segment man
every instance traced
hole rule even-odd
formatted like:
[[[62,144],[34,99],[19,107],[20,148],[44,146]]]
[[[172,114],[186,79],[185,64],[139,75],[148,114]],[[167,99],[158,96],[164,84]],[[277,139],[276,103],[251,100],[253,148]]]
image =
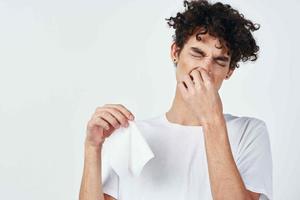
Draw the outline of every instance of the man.
[[[118,199],[147,199],[172,199],[189,200],[198,199],[247,200],[272,199],[272,159],[268,131],[264,121],[251,117],[239,117],[223,113],[222,103],[218,91],[221,87],[223,80],[229,79],[238,65],[238,61],[256,60],[258,48],[251,32],[258,29],[250,20],[245,19],[243,15],[229,6],[221,3],[212,4],[206,1],[184,1],[185,11],[167,19],[169,25],[175,29],[174,41],[171,47],[171,57],[176,68],[177,87],[173,103],[169,111],[151,119],[135,121],[157,157],[147,163],[140,176],[132,182],[126,182],[129,176],[114,171],[107,161],[101,160],[102,146],[106,138],[121,126],[128,127],[128,120],[133,120],[133,114],[126,108],[119,104],[108,104],[98,108],[88,123],[85,145],[85,161],[80,193],[80,200],[103,199],[107,200]],[[102,167],[106,174],[104,179],[102,179],[103,172]]]

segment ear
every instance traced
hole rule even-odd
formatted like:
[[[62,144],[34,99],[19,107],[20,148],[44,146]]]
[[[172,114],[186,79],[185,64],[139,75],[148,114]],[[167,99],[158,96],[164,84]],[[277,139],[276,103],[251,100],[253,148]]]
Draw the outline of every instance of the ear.
[[[231,69],[233,68],[229,68],[229,69],[226,76],[227,76],[229,77],[225,79],[229,79],[233,73],[235,69],[236,68]]]
[[[172,61],[174,61],[174,57],[178,62],[178,53],[179,49],[174,41],[171,46],[170,53],[170,54]]]

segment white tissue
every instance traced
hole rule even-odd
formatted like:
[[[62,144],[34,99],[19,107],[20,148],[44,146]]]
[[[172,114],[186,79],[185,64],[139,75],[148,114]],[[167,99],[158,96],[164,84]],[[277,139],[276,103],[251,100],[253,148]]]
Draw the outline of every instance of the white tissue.
[[[130,173],[134,176],[139,176],[142,170],[148,161],[154,157],[154,154],[140,131],[136,125],[134,121],[129,121],[129,127],[121,127],[117,129],[105,140],[104,144],[105,144],[109,154],[109,158],[111,166],[116,172],[119,175]]]

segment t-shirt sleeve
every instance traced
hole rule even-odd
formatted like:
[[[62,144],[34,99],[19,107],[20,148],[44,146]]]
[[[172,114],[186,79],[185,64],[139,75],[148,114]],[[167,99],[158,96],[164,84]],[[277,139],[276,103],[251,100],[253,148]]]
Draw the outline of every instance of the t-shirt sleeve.
[[[273,200],[273,185],[272,176],[273,170],[271,149],[268,130],[265,122],[261,120],[257,119],[247,124],[245,129],[238,149],[237,166],[245,185],[247,189],[253,192],[260,193],[260,200]]]
[[[119,198],[119,178],[115,171],[112,168],[109,161],[109,153],[108,144],[107,146],[105,142],[103,143],[101,155],[102,179],[102,185],[103,193],[107,194],[117,199]]]

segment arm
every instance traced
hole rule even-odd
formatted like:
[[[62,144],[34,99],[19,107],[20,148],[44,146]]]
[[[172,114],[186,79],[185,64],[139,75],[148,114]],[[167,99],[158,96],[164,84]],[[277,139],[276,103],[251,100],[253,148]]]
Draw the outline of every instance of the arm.
[[[80,189],[79,196],[79,200],[116,200],[109,195],[103,194],[101,160],[102,162],[102,155],[101,155],[103,144],[106,138],[110,136],[114,131],[122,125],[124,127],[128,127],[128,120],[134,120],[134,116],[127,108],[120,104],[106,104],[103,106],[97,108],[91,118],[88,122],[85,142],[84,149],[84,166]]]
[[[101,154],[102,146],[101,144],[99,148],[85,144],[85,155],[84,168],[81,185],[80,192],[80,200],[90,199],[101,200],[117,200],[111,196],[104,193],[103,193],[101,181],[102,177],[101,176],[102,169],[101,168]]]
[[[224,116],[218,116],[212,121],[207,122],[203,127],[205,139],[205,143],[208,166],[209,176],[213,198],[215,200],[221,199],[224,200],[228,199],[232,200],[234,199],[241,200],[258,200],[260,194],[252,192],[247,190],[240,175],[232,154],[228,137],[225,119],[224,120]]]
[[[101,173],[101,152],[102,146],[97,147],[89,145],[85,142],[85,151],[84,166],[83,173],[80,190],[79,199],[82,200],[106,200],[104,197],[102,189],[101,178],[102,180]]]

